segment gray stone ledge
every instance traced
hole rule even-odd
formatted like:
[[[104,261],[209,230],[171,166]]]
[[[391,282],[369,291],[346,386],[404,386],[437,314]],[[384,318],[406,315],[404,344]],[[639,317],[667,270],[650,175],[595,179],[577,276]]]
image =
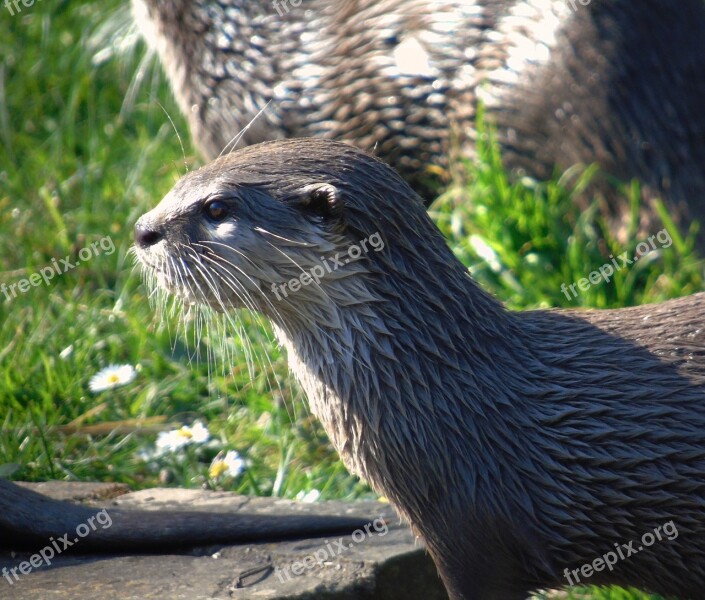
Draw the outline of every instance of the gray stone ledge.
[[[161,488],[132,492],[125,486],[114,484],[49,482],[26,485],[35,491],[64,500],[78,500],[89,504],[148,510],[246,511],[250,513],[277,514],[365,515],[372,519],[383,516],[389,525],[385,536],[374,530],[357,542],[350,536],[235,545],[202,547],[176,550],[165,548],[163,554],[81,555],[79,546],[58,556],[51,566],[34,570],[11,585],[4,577],[0,577],[0,597],[15,600],[162,599],[166,600],[251,599],[275,600],[296,599],[443,600],[447,597],[434,567],[423,546],[399,520],[389,505],[368,501],[349,503],[335,501],[307,504],[272,498],[245,497],[225,492]],[[29,558],[32,554],[0,551],[0,567],[10,568]],[[317,562],[311,558],[317,551],[321,560]]]

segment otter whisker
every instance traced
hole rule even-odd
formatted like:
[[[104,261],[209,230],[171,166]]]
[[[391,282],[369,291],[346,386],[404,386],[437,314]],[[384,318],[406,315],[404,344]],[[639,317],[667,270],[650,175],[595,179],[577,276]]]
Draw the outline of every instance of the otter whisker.
[[[202,275],[204,280],[211,290],[215,299],[220,305],[222,309],[222,314],[232,327],[241,334],[241,338],[245,340],[245,350],[249,373],[252,379],[254,378],[253,357],[255,354],[241,324],[233,322],[228,311],[228,309],[233,307],[231,301],[227,307],[221,297],[220,290],[215,281],[215,273],[202,262],[203,258],[208,259],[209,257],[196,253],[193,249],[188,248],[189,252],[196,256],[196,261],[195,266]],[[239,299],[246,305],[249,304],[254,305],[248,297],[245,288],[240,289],[245,295],[241,295],[236,286],[231,286],[226,282]],[[263,371],[265,370],[265,364],[261,363]]]
[[[189,170],[184,147],[183,142],[176,126],[172,118],[169,113],[163,105],[157,100],[157,103],[163,111],[168,119],[174,131],[178,141],[181,149],[184,162],[185,171],[188,172]]]
[[[272,100],[269,100],[239,133],[234,136],[223,148],[218,156],[219,159],[224,154],[232,152],[237,146],[237,145],[244,135],[251,127],[255,122],[268,108]],[[232,148],[228,148],[232,145]]]
[[[264,297],[273,312],[273,316],[276,316],[278,324],[281,323],[280,327],[289,334],[287,330],[286,320],[281,313],[264,294],[261,289],[257,288]],[[217,261],[222,262],[232,267],[242,273],[242,269],[221,256],[213,257],[203,255],[204,259],[213,261],[217,266]],[[329,343],[336,343],[337,339],[327,331],[319,327],[319,332]],[[302,320],[307,320],[308,316],[294,304],[289,308],[301,317]],[[361,369],[369,369],[369,366],[365,364],[358,358],[354,356],[352,358],[353,362],[357,363]],[[226,278],[238,285],[242,285],[225,270],[223,274],[224,279]],[[327,293],[322,289],[324,295],[328,298]]]
[[[240,267],[229,261],[223,257],[218,255],[210,256],[204,255],[202,256],[206,259],[220,262],[237,270],[246,276],[257,290],[270,308],[273,314],[284,327],[285,319],[283,319],[281,314],[268,297],[261,289],[261,287],[248,276],[243,271]],[[236,253],[242,256],[250,262],[253,266],[257,267],[244,253],[237,249],[230,248],[228,247],[229,250],[235,250]],[[294,261],[294,265],[298,267],[302,273],[307,272]],[[257,309],[254,304],[247,307],[252,309],[251,310],[256,311]],[[302,317],[306,316],[302,313],[300,313]],[[229,275],[226,269],[225,274]],[[325,296],[325,291],[321,290],[323,293]],[[319,289],[322,288],[316,284]],[[293,260],[288,257],[289,260]],[[213,245],[218,245],[217,243]]]
[[[254,311],[257,310],[256,305],[241,282],[236,279],[237,278],[226,279],[223,272],[218,271],[218,261],[212,257],[204,256],[204,260],[211,263],[209,270],[214,278],[216,275],[220,281],[227,283],[230,288],[236,295],[239,301],[247,308]],[[221,303],[225,312],[228,307]],[[229,305],[232,309],[232,304]]]
[[[227,307],[222,301],[218,290],[214,288],[214,275],[217,275],[223,284],[230,288],[243,305],[247,307],[255,317],[261,328],[267,329],[264,321],[254,301],[249,292],[237,278],[231,276],[228,270],[217,264],[219,260],[227,263],[234,268],[236,266],[211,253],[196,253],[192,248],[188,248],[189,254],[193,255],[197,263],[207,270],[207,274],[200,269],[209,286],[214,291],[214,296],[221,306],[224,323],[228,322],[240,335],[245,342],[246,358],[251,379],[255,378],[253,368],[255,361],[259,364],[269,381],[268,366],[273,373],[274,367],[268,354],[264,353],[267,364],[261,359],[262,353],[255,352],[252,342],[245,333],[239,317],[237,326],[230,318],[230,314],[227,309],[233,306]],[[275,377],[274,382],[283,397],[283,392],[280,381]],[[217,269],[207,269],[203,261],[207,261],[213,264]],[[270,343],[271,339],[265,336],[265,340]],[[272,307],[276,314],[277,309]]]
[[[160,255],[156,269],[152,273],[152,285],[155,285],[158,292],[153,298],[155,302],[157,311],[161,317],[161,321],[166,323],[168,336],[170,341],[170,345],[173,353],[175,352],[179,327],[179,323],[183,317],[184,311],[178,310],[177,330],[172,333],[171,326],[171,322],[175,314],[177,314],[176,307],[182,305],[180,297],[168,294],[168,290],[159,285],[159,280],[157,276],[157,269],[167,277],[169,270],[167,258]]]
[[[228,299],[229,307],[222,301],[219,289],[215,282],[216,275],[221,281],[225,281],[233,292],[244,306],[254,311],[256,310],[255,304],[250,297],[247,291],[241,283],[235,279],[229,281],[224,278],[223,274],[218,272],[204,264],[201,260],[206,260],[210,262],[215,263],[212,257],[205,255],[199,255],[199,262],[208,273],[208,284],[213,291],[214,297],[221,307],[223,313],[227,313],[229,308],[233,308],[232,302]],[[232,283],[235,285],[230,285]]]
[[[183,337],[185,341],[187,354],[189,358],[189,362],[193,362],[189,344],[189,339],[187,333],[187,323],[192,320],[193,306],[193,300],[187,306],[184,302],[182,297],[181,301],[184,308],[179,313],[179,318],[177,322],[177,328],[184,332]],[[167,266],[167,270],[170,278],[176,279],[180,284],[182,288],[188,290],[188,294],[189,298],[193,298],[193,291],[191,285],[190,278],[184,274],[177,264],[175,258],[170,256]],[[183,260],[180,255],[178,259],[184,267]],[[172,351],[177,350],[174,344]],[[175,308],[174,304],[171,308]]]
[[[195,246],[204,248],[204,251],[209,251],[214,252],[209,246],[221,247],[226,249],[229,251],[234,251],[246,260],[252,267],[257,267],[257,264],[245,253],[236,249],[229,247],[225,244],[212,240],[204,240],[192,243]],[[224,258],[219,256],[218,256],[218,258]]]
[[[202,305],[196,304],[194,329],[196,350],[196,358],[200,357],[201,340],[203,339],[204,323],[208,322],[206,313]],[[202,279],[211,289],[216,295],[218,292],[217,287],[212,281],[212,277],[203,269],[200,261],[197,256],[192,266],[202,274]],[[202,304],[207,300],[204,292],[196,283],[195,279],[191,275],[191,268],[186,271],[189,275],[189,286],[191,295],[195,295],[191,286],[193,283],[198,291]],[[211,379],[211,361],[207,359],[209,380]],[[210,346],[207,346],[207,358],[209,358],[211,354]],[[193,252],[186,246],[182,246],[183,250]],[[180,259],[186,269],[186,264],[182,256]]]
[[[260,288],[260,284],[253,279],[240,267],[218,255],[217,259],[211,256],[203,255],[203,258],[212,262],[217,268],[223,268],[223,263],[235,269],[253,285],[253,287],[259,291],[262,297],[273,311],[276,312],[276,309],[269,298],[264,294]],[[249,307],[251,310],[256,311],[257,307],[253,302]],[[224,269],[224,274],[228,271]]]
[[[309,242],[301,241],[297,241],[271,232],[259,226],[253,228],[253,230],[267,235],[286,242],[292,246],[299,247],[315,247],[315,245]]]
[[[280,327],[289,334],[287,330],[286,320],[281,313],[265,295],[256,283],[248,276],[249,279],[264,298],[276,317],[278,324],[281,323]],[[201,255],[204,259],[212,261],[217,265],[218,261],[226,264],[243,273],[241,268],[221,256],[214,256]],[[333,343],[337,342],[336,338],[328,332],[319,327],[319,332],[328,342]],[[301,310],[294,304],[289,308],[300,316],[302,320],[307,320],[308,315]],[[235,279],[226,269],[222,275],[225,280],[230,280],[235,284],[241,286],[242,284]],[[365,364],[358,358],[353,355],[352,360],[359,365],[361,369],[369,369],[369,366]],[[321,288],[319,284],[315,284],[323,293],[326,298],[329,298],[327,293]],[[289,257],[302,272],[307,272]],[[240,250],[227,247],[230,250],[234,250],[238,253],[244,255]],[[272,243],[266,242],[270,245]],[[253,311],[257,309],[252,308]]]
[[[217,273],[222,282],[240,299],[242,303],[250,309],[254,314],[258,314],[253,300],[247,291],[237,279],[230,277],[227,272]],[[223,314],[226,315],[228,314],[227,310],[223,305]],[[263,370],[265,369],[264,363],[261,363]],[[210,257],[204,257],[209,261]],[[268,366],[272,366],[270,361]],[[269,362],[269,358],[267,355],[267,359]],[[249,341],[246,336],[245,339]]]
[[[190,254],[194,259],[194,265],[201,274],[204,281],[208,286],[214,298],[220,305],[224,312],[228,308],[224,303],[220,293],[219,287],[216,282],[215,275],[209,267],[203,262],[203,258],[208,258],[198,253],[192,247],[184,247],[184,250]],[[232,307],[232,303],[228,301],[231,307]]]

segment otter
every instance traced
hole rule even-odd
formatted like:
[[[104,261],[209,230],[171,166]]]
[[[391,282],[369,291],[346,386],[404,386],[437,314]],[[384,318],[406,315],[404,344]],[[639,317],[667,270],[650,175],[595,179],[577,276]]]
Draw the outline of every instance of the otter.
[[[645,229],[655,220],[652,200],[663,197],[672,218],[686,230],[694,218],[705,218],[705,114],[702,109],[705,87],[705,4],[700,0],[591,0],[348,0],[334,3],[326,0],[132,0],[134,19],[149,46],[158,54],[180,107],[187,118],[195,143],[207,159],[216,158],[236,140],[246,144],[295,137],[317,137],[347,141],[377,154],[400,172],[427,201],[434,198],[451,154],[475,158],[478,102],[483,102],[487,119],[496,129],[506,167],[516,174],[544,180],[575,165],[599,164],[606,177],[597,177],[591,190],[603,194],[617,229],[630,210],[611,178],[625,182],[635,178],[643,183]]]
[[[705,578],[705,292],[659,304],[612,310],[509,310],[474,283],[427,214],[421,198],[386,163],[348,144],[316,139],[274,141],[242,148],[184,176],[154,209],[139,218],[135,226],[136,253],[149,282],[175,295],[182,303],[223,311],[246,308],[267,316],[287,353],[290,367],[347,468],[385,495],[425,542],[452,600],[520,600],[532,590],[582,584],[631,586],[683,600],[701,598]]]

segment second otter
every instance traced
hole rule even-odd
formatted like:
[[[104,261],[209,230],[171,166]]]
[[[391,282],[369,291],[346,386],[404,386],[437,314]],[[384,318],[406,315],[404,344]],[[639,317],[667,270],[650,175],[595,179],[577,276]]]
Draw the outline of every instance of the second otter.
[[[453,600],[523,600],[531,590],[581,584],[632,586],[684,600],[701,598],[705,578],[705,293],[659,304],[619,310],[510,312],[476,285],[428,217],[420,198],[384,163],[348,145],[318,140],[291,140],[253,146],[227,156],[183,177],[161,203],[137,222],[135,234],[138,255],[147,273],[185,302],[209,305],[217,310],[248,307],[269,317],[287,351],[290,365],[346,466],[388,497],[425,540]],[[336,267],[315,282],[277,296],[274,290],[321,265],[321,257],[339,257]],[[349,252],[376,234],[384,242],[379,251]],[[620,557],[599,569],[596,560],[620,549]]]
[[[295,4],[266,0],[133,0],[135,19],[147,42],[157,51],[197,145],[209,159],[219,156],[242,130],[242,144],[296,137],[318,137],[348,141],[381,157],[430,200],[436,187],[426,188],[454,148],[453,134],[462,156],[475,157],[477,100],[484,102],[488,121],[496,124],[506,166],[541,180],[576,164],[599,163],[604,172],[625,182],[635,178],[644,183],[646,199],[664,198],[673,219],[686,229],[693,218],[705,219],[705,36],[705,4],[700,0],[594,0],[585,3],[572,0],[307,0]],[[629,205],[606,181],[600,181],[616,218],[628,213]]]

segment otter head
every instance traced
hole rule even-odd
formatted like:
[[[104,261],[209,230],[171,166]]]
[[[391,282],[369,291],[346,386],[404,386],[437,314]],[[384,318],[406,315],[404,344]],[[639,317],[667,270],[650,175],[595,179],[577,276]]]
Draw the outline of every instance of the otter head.
[[[388,278],[394,259],[387,255],[385,232],[400,230],[427,219],[422,201],[390,167],[354,147],[337,142],[298,139],[262,144],[235,152],[183,177],[156,208],[141,217],[135,227],[136,252],[147,274],[154,274],[159,285],[190,304],[205,304],[219,311],[243,307],[261,312],[284,328],[297,319],[335,326],[337,308],[377,300],[371,280],[381,272],[379,261],[389,263],[384,270]],[[411,235],[400,237],[409,252],[419,246]]]

